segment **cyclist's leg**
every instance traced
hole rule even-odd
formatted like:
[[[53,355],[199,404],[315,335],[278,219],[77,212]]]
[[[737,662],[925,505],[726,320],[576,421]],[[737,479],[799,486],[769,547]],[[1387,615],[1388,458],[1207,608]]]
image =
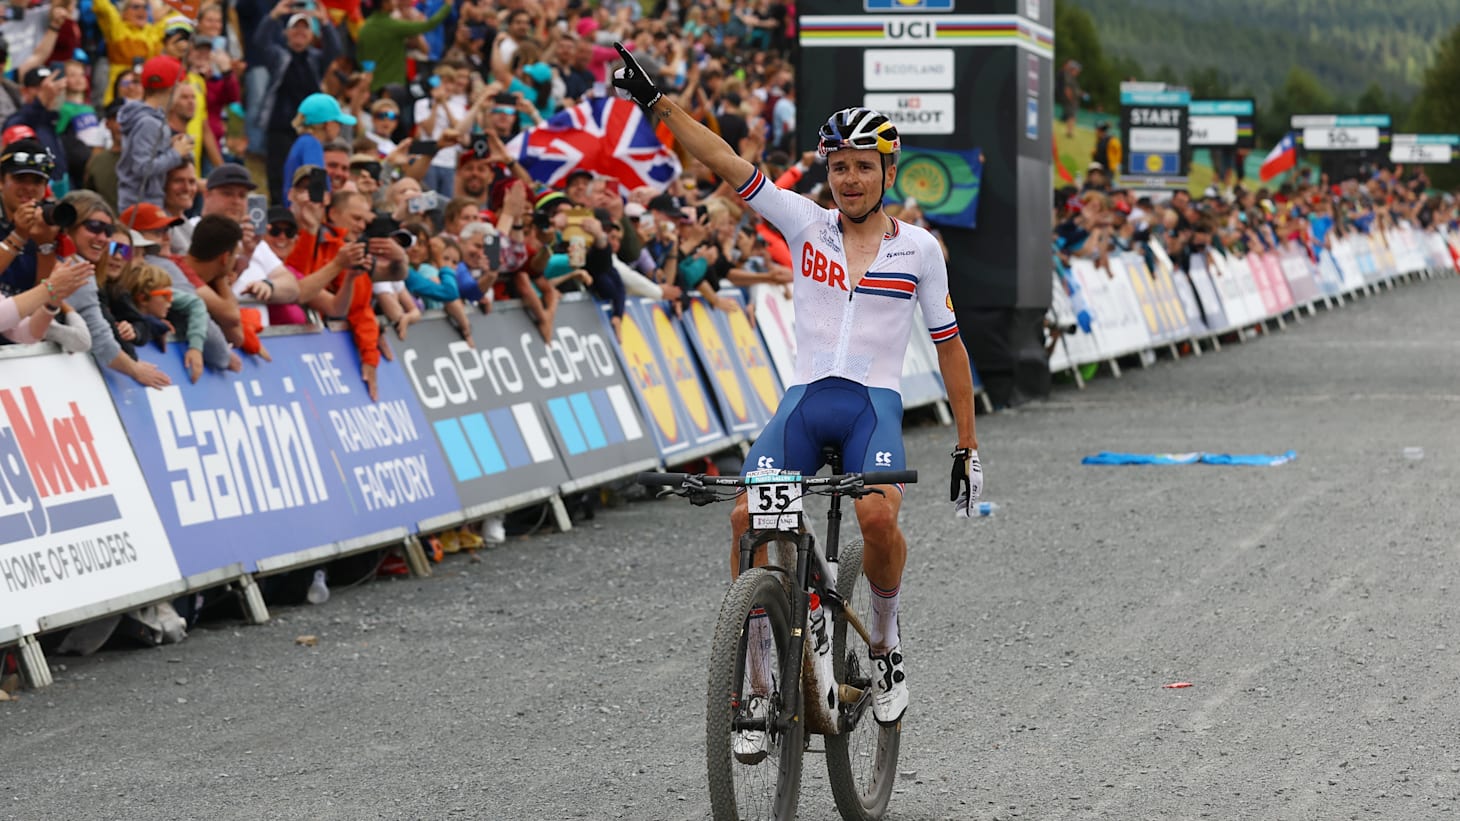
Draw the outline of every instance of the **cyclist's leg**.
[[[906,542],[898,525],[898,516],[902,499],[902,487],[897,485],[881,486],[882,495],[870,495],[856,501],[856,511],[864,541],[863,567],[874,593],[874,624],[870,626],[873,650],[886,651],[898,644],[896,620],[897,602],[902,574],[906,559]],[[843,446],[844,461],[848,469],[862,472],[900,470],[906,467],[901,431],[902,408],[900,396],[892,390],[868,389],[868,410],[857,419]]]
[[[863,537],[863,571],[870,586],[872,618],[869,627],[869,656],[873,664],[875,685],[873,713],[879,723],[890,726],[901,720],[908,703],[908,691],[898,628],[900,586],[907,553],[906,541],[897,523],[902,497],[902,486],[881,485],[882,495],[868,495],[856,501],[856,510]],[[863,472],[905,469],[905,457],[901,436],[901,399],[894,391],[870,388],[868,397],[869,413],[859,419],[844,448],[849,469],[855,466]]]
[[[802,410],[815,393],[808,394],[808,386],[801,385],[790,388],[783,397],[775,415],[756,440],[744,462],[742,475],[756,469],[775,468],[813,473],[820,468],[819,455],[820,448],[808,426],[809,420]],[[739,575],[739,540],[749,526],[748,501],[743,493],[736,501],[731,515],[732,533],[730,560],[732,579]],[[758,549],[753,565],[765,564],[765,547]]]

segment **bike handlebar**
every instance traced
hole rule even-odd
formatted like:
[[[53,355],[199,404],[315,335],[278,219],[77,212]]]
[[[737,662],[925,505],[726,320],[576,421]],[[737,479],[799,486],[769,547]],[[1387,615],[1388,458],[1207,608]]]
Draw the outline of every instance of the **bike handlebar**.
[[[800,478],[799,483],[808,486],[840,485],[850,480],[859,479],[863,486],[898,484],[912,484],[918,481],[917,470],[900,470],[842,474],[823,477],[805,476]],[[649,487],[659,486],[678,487],[684,485],[690,478],[696,478],[705,486],[739,487],[749,484],[743,476],[713,476],[679,473],[644,472],[637,475],[636,482]]]

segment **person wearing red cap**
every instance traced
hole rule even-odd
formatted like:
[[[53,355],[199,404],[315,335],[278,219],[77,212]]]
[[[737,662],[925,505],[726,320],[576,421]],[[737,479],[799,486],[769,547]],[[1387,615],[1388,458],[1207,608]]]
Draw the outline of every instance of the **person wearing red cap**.
[[[28,125],[20,124],[4,128],[3,132],[0,132],[0,146],[6,146],[19,140],[36,137],[35,131]]]
[[[120,11],[113,0],[93,0],[92,7],[106,44],[106,55],[111,66],[103,105],[111,101],[118,77],[127,70],[135,68],[135,64],[161,53],[166,20],[172,10],[161,0],[123,0]]]
[[[119,186],[118,203],[123,210],[139,202],[161,203],[165,174],[178,165],[191,161],[194,155],[193,139],[186,134],[171,135],[164,112],[169,108],[173,89],[183,76],[183,67],[176,59],[161,55],[147,60],[142,67],[141,80],[144,91],[144,101],[128,101],[120,111],[118,117],[123,137],[121,154],[118,163]]]

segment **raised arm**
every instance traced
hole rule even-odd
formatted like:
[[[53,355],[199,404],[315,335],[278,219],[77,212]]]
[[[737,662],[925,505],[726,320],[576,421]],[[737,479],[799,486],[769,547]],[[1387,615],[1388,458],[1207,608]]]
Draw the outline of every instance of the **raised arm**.
[[[619,42],[614,45],[626,65],[621,76],[613,76],[613,85],[626,91],[642,106],[665,123],[685,150],[701,161],[715,174],[738,188],[750,180],[756,170],[753,165],[739,156],[735,149],[707,127],[695,120],[675,102],[663,95],[635,59]]]

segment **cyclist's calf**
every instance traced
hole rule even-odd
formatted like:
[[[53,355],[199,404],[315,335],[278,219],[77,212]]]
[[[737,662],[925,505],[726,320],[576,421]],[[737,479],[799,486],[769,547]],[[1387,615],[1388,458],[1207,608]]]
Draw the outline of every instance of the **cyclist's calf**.
[[[895,487],[884,487],[884,495],[870,495],[856,501],[856,512],[864,542],[863,566],[865,575],[874,585],[887,590],[896,589],[900,582],[906,559],[906,541],[897,524],[901,495]]]

